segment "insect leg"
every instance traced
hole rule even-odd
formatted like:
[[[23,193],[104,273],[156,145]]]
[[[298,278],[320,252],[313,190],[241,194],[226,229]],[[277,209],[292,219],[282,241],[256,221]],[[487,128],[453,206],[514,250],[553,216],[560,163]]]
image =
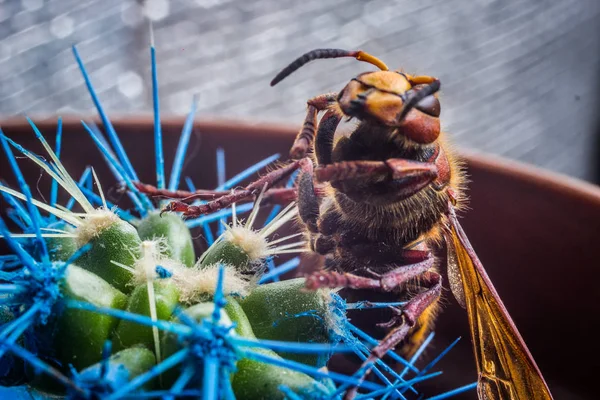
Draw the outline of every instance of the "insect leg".
[[[295,140],[291,150],[290,151],[290,157],[293,159],[300,159],[306,156],[306,154],[310,148],[314,139],[317,122],[317,116],[318,112],[327,109],[327,107],[336,101],[337,93],[330,93],[317,96],[307,101],[308,107],[307,114],[302,127]]]
[[[133,182],[134,186],[142,193],[146,194],[153,197],[157,197],[173,199],[177,199],[184,203],[189,203],[198,200],[214,200],[231,193],[231,191],[220,191],[200,189],[193,192],[182,190],[170,191],[166,189],[159,189],[152,185],[138,182]],[[264,192],[261,204],[278,204],[285,205],[297,199],[297,188],[271,188]]]
[[[336,129],[343,116],[344,115],[335,109],[329,109],[320,120],[315,141],[315,149],[318,165],[332,164],[333,141]]]
[[[196,217],[228,207],[234,203],[251,197],[258,194],[261,190],[266,189],[276,184],[288,176],[299,167],[303,169],[310,167],[312,170],[312,162],[308,157],[301,160],[297,160],[283,167],[269,173],[248,185],[246,188],[232,191],[227,194],[205,204],[195,206],[187,204],[181,201],[170,202],[161,212],[177,211],[182,212],[185,217]]]
[[[311,250],[321,255],[332,257],[335,250],[338,244],[338,239],[334,236],[339,232],[341,215],[335,207],[331,199],[327,199],[320,205],[319,210],[320,215],[317,222],[318,233],[309,232],[308,239]],[[329,266],[333,266],[331,259]],[[323,196],[319,196],[318,192],[317,197],[325,197]]]
[[[400,266],[376,278],[370,278],[353,274],[333,271],[318,271],[306,277],[306,287],[311,290],[325,287],[332,288],[344,287],[352,289],[374,289],[389,292],[412,279],[420,276],[429,270],[434,265],[434,258],[429,254],[427,258],[417,263]]]
[[[336,184],[342,184],[346,181],[355,181],[361,179],[372,179],[378,176],[384,177],[392,181],[390,184],[396,195],[400,195],[408,197],[416,193],[432,182],[437,176],[437,167],[434,163],[426,162],[420,162],[402,159],[389,159],[385,161],[350,161],[340,162],[320,167],[315,170],[315,175],[318,181],[322,182],[327,181],[332,182],[336,188]]]
[[[421,286],[428,288],[414,297],[404,306],[398,316],[394,317],[394,323],[389,326],[396,325],[371,351],[372,352],[359,368],[364,371],[361,381],[370,373],[374,364],[377,359],[381,359],[388,351],[392,350],[401,342],[406,338],[408,333],[415,325],[420,316],[433,304],[439,299],[441,292],[441,275],[435,272],[427,271],[421,275]],[[343,400],[350,400],[354,398],[358,390],[356,387],[347,391]]]
[[[335,241],[333,237],[311,232],[309,244],[312,251],[317,253],[321,255],[327,255],[331,253],[335,248]]]
[[[313,163],[309,159],[305,158],[304,160],[309,160],[302,165],[297,181],[298,195],[298,213],[301,219],[311,233],[318,233],[317,221],[320,215],[319,204],[319,200],[315,192],[313,169]]]
[[[192,191],[178,190],[172,191],[165,189],[160,189],[152,185],[140,182],[133,182],[133,184],[139,191],[152,197],[159,197],[175,199],[181,199],[182,201],[203,200],[211,200],[229,194],[229,191],[222,191],[206,190],[202,189],[191,192]]]
[[[376,175],[387,176],[390,172],[388,165],[382,161],[364,161],[345,161],[317,167],[315,173],[317,180],[321,182],[332,182],[378,176]]]

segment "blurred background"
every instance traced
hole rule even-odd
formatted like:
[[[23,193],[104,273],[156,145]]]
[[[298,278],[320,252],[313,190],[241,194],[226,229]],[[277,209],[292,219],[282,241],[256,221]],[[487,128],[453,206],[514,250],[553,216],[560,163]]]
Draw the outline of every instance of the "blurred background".
[[[597,112],[600,88],[600,2],[596,0],[422,0],[416,1],[298,0],[0,0],[0,117],[28,114],[32,116],[96,113],[69,48],[76,43],[102,101],[111,117],[128,113],[150,113],[152,107],[149,71],[149,19],[153,21],[159,68],[161,107],[164,114],[185,115],[189,110],[193,94],[199,94],[199,118],[219,117],[241,120],[282,122],[297,125],[303,121],[306,99],[320,93],[340,90],[351,77],[373,67],[347,59],[323,61],[309,65],[273,89],[268,83],[278,70],[306,51],[319,47],[362,49],[382,58],[390,67],[439,77],[442,82],[442,121],[459,145],[512,158],[590,181],[599,182],[599,120]]]

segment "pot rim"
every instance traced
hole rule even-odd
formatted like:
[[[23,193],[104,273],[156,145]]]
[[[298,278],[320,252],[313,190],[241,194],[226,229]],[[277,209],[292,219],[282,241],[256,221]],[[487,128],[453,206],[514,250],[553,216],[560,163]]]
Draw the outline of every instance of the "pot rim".
[[[513,178],[541,188],[576,198],[595,207],[600,208],[600,186],[561,173],[548,170],[529,164],[484,152],[479,151],[468,147],[460,146],[458,150],[459,155],[466,159],[467,163],[479,169]],[[250,134],[265,138],[284,135],[294,137],[301,126],[296,124],[256,121],[241,119],[229,119],[213,116],[207,116],[200,118],[196,117],[194,124],[200,131],[208,131],[217,133],[225,139],[229,136],[234,136],[240,134]],[[139,113],[135,115],[117,115],[110,118],[111,124],[123,127],[140,126],[153,126],[153,116],[149,113]],[[101,119],[96,115],[81,116],[75,115],[67,115],[63,118],[63,127],[74,128],[80,126],[82,120],[101,124]],[[0,120],[0,128],[13,129],[29,125],[23,116],[12,116]],[[41,115],[37,117],[30,117],[42,131],[56,126],[57,116]],[[161,116],[161,126],[171,128],[182,125],[187,117],[174,115]]]

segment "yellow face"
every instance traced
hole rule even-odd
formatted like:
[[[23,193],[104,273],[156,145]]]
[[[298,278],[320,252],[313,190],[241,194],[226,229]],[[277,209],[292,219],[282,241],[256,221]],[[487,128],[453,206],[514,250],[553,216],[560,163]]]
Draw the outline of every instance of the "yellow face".
[[[392,125],[396,123],[396,118],[401,111],[404,103],[401,97],[406,91],[412,88],[410,82],[402,75],[398,73],[390,71],[379,71],[360,75],[349,83],[343,90],[339,99],[339,103],[345,114],[359,117],[364,116],[370,116],[386,124]]]
[[[439,134],[439,124],[440,104],[435,94],[428,96],[423,99],[402,117],[403,109],[410,95],[424,86],[420,81],[412,82],[412,77],[403,73],[392,71],[377,71],[362,74],[352,80],[341,92],[338,101],[341,109],[346,115],[363,119],[370,119],[391,127],[397,127],[400,133],[419,143],[429,143],[435,140]]]

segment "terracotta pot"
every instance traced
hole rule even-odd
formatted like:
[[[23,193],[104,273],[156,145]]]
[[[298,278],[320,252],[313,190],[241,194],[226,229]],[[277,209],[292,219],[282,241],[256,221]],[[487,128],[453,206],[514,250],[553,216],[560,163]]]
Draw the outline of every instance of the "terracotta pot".
[[[464,213],[462,220],[465,230],[545,376],[556,398],[591,398],[597,391],[594,379],[600,366],[596,328],[600,325],[600,291],[596,286],[600,273],[598,255],[600,220],[600,188],[585,183],[493,157],[465,153],[470,180],[470,210]],[[198,187],[216,187],[215,150],[219,145],[226,150],[228,177],[270,154],[280,152],[284,160],[296,131],[296,127],[216,121],[196,122],[187,162],[182,176],[191,176]],[[464,338],[440,364],[444,374],[429,384],[436,386],[430,392],[435,393],[475,381],[476,377],[465,312],[456,303],[447,290],[445,308],[438,322],[434,342],[426,357],[435,355],[459,335]],[[154,182],[152,122],[150,117],[113,119],[113,123],[142,180]],[[82,128],[77,118],[65,118],[64,130],[63,161],[68,171],[77,177],[87,165],[94,165],[102,182],[114,182],[94,145]],[[5,133],[29,149],[41,150],[31,129],[23,119],[4,121],[1,126]],[[170,167],[183,121],[179,118],[163,119],[166,165]],[[36,182],[41,172],[32,163],[20,162],[31,184]],[[56,127],[55,121],[39,121],[39,128],[52,141]],[[6,160],[2,156],[0,176],[12,183]],[[48,193],[49,181],[43,177],[39,182],[40,193]],[[474,397],[473,392],[463,398]]]

